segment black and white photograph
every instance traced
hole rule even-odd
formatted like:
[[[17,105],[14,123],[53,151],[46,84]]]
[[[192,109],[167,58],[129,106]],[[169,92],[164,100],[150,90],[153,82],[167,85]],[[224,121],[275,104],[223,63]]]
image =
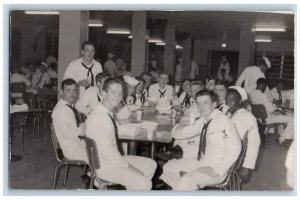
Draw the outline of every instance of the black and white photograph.
[[[292,5],[267,9],[250,9],[245,6],[241,9],[200,9],[154,9],[129,9],[103,9],[100,5],[70,8],[41,5],[21,8],[12,6],[7,9],[8,16],[3,21],[8,24],[8,39],[6,74],[8,94],[2,98],[7,100],[7,130],[4,151],[7,158],[7,174],[3,174],[7,180],[9,192],[46,190],[50,196],[55,191],[71,191],[98,192],[93,194],[135,191],[150,193],[157,192],[191,192],[195,195],[202,195],[209,191],[218,194],[225,191],[244,192],[282,192],[286,196],[296,190],[296,122],[294,113],[296,88],[296,54],[296,13]]]

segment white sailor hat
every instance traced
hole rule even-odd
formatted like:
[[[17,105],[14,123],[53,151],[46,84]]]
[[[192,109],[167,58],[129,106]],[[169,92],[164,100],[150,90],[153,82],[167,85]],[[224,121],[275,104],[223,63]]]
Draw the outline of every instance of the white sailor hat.
[[[222,56],[221,59],[223,61],[227,61],[227,60],[226,56]]]
[[[244,88],[243,88],[239,86],[230,86],[229,89],[235,89],[240,95],[242,99],[242,101],[247,100],[248,99],[247,94]]]
[[[267,68],[271,68],[271,64],[268,58],[264,56],[263,55],[263,60],[264,60],[267,66]]]
[[[43,62],[40,63],[40,65],[42,65],[47,68],[48,68],[48,67],[47,63],[43,61]]]
[[[133,77],[125,75],[123,77],[125,82],[130,85],[132,85],[136,86],[139,82],[138,80]]]

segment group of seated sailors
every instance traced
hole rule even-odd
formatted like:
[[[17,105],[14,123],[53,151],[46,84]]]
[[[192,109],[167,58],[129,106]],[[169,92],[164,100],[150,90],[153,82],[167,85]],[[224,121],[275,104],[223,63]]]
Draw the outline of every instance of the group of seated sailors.
[[[181,147],[183,154],[181,158],[169,160],[163,167],[163,172],[159,178],[173,190],[195,190],[210,185],[220,183],[225,179],[229,169],[237,160],[241,151],[242,140],[247,137],[247,150],[240,174],[243,180],[247,179],[255,166],[260,144],[260,137],[256,119],[251,113],[251,104],[263,104],[268,114],[267,123],[284,122],[288,125],[280,130],[279,143],[285,144],[287,140],[292,140],[294,136],[293,127],[293,117],[278,113],[277,105],[287,100],[293,101],[286,91],[284,96],[280,85],[270,92],[274,97],[265,93],[267,86],[264,71],[271,66],[269,62],[265,57],[261,65],[246,68],[238,80],[235,86],[228,86],[225,82],[209,77],[205,81],[184,79],[181,86],[169,84],[169,75],[163,72],[153,78],[152,73],[144,72],[138,77],[127,75],[120,77],[112,77],[102,72],[101,64],[93,59],[95,52],[95,46],[89,41],[82,43],[82,57],[70,63],[65,73],[61,86],[62,96],[52,111],[52,121],[60,146],[65,157],[72,160],[79,160],[88,161],[84,142],[77,137],[84,134],[96,142],[101,166],[97,171],[99,178],[125,186],[129,190],[149,190],[153,189],[152,179],[157,168],[156,162],[152,159],[139,156],[125,155],[118,139],[119,133],[123,131],[116,121],[115,112],[118,120],[131,117],[132,113],[144,106],[160,105],[160,109],[173,107],[183,112],[180,122],[173,127],[171,134],[175,140],[174,144]],[[42,61],[33,74],[34,69],[27,73],[28,79],[32,73],[32,81],[26,84],[28,90],[33,90],[40,86],[42,80],[48,80],[46,73],[48,67]],[[127,131],[142,131],[135,127],[135,130],[124,130]],[[241,87],[243,81],[245,89]],[[249,72],[252,76],[247,75]]]
[[[84,134],[96,141],[101,167],[98,172],[98,176],[105,180],[124,185],[129,190],[149,190],[153,187],[151,181],[157,166],[154,160],[138,156],[125,155],[118,140],[118,126],[115,121],[113,112],[117,112],[125,108],[131,112],[138,109],[142,106],[151,104],[153,100],[168,98],[173,106],[178,110],[182,110],[184,113],[179,124],[173,127],[172,136],[175,140],[175,145],[179,145],[183,151],[182,158],[168,161],[163,167],[163,172],[160,178],[174,190],[195,190],[213,184],[222,182],[225,178],[229,169],[239,156],[241,149],[241,140],[246,136],[248,140],[248,147],[240,175],[243,179],[247,179],[255,166],[260,144],[260,137],[256,119],[249,110],[251,110],[249,102],[253,104],[263,104],[268,112],[267,123],[286,122],[287,126],[283,127],[279,140],[280,144],[293,138],[293,117],[282,114],[273,114],[277,109],[276,105],[264,94],[267,84],[264,78],[258,78],[256,89],[249,95],[241,86],[233,86],[227,87],[226,83],[212,78],[207,79],[206,84],[199,80],[192,81],[187,79],[182,80],[180,95],[177,86],[168,85],[169,78],[167,74],[161,72],[158,83],[150,84],[151,77],[150,73],[144,73],[139,77],[133,77],[126,75],[120,78],[109,77],[106,73],[100,73],[95,76],[96,85],[88,88],[78,100],[78,85],[75,80],[68,78],[63,81],[61,87],[63,95],[55,107],[52,115],[53,123],[60,145],[66,158],[87,161],[84,143],[78,139],[78,136]],[[87,118],[85,122],[80,121],[80,116],[79,112],[84,114]],[[274,103],[278,101],[278,94],[274,99]],[[277,93],[280,89],[276,87]],[[194,116],[192,121],[190,115]]]
[[[56,88],[57,80],[57,62],[52,62],[48,64],[44,61],[38,62],[33,64],[27,63],[23,66],[21,68],[15,64],[12,65],[11,69],[10,84],[15,83],[24,83],[26,90],[22,93],[10,93],[12,101],[11,103],[13,107],[13,112],[18,111],[23,111],[28,109],[28,107],[37,107],[36,97],[38,88],[42,89],[45,88],[49,89],[52,88]]]

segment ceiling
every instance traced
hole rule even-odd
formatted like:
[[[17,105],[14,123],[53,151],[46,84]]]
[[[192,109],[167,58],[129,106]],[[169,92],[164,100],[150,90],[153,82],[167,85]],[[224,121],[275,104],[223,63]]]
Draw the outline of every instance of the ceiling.
[[[168,24],[176,25],[176,31],[181,32],[191,33],[194,39],[239,39],[240,29],[241,25],[245,24],[249,24],[252,26],[284,26],[287,28],[287,32],[257,32],[257,35],[263,35],[270,36],[274,40],[294,40],[294,15],[289,14],[285,14],[258,12],[248,12],[226,11],[152,11],[148,11],[147,16],[149,19],[167,21]],[[131,29],[131,25],[132,11],[90,11],[90,19],[97,19],[101,21],[105,24],[104,28],[108,27],[121,28],[126,28]],[[11,13],[12,25],[16,24],[25,23],[39,24],[58,29],[59,23],[59,15],[25,15],[23,11],[12,11]]]

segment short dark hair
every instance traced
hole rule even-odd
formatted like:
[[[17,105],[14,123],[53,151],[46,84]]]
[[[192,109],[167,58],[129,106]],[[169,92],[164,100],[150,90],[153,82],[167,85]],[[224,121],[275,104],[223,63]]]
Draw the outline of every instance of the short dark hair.
[[[257,83],[257,86],[262,84],[267,85],[267,80],[264,78],[259,78],[256,83]]]
[[[232,93],[234,93],[238,96],[239,100],[242,100],[242,98],[240,94],[236,89],[230,88],[227,90],[227,94]]]
[[[215,85],[224,85],[225,87],[226,89],[228,85],[227,84],[225,81],[217,79],[215,82]]]
[[[202,91],[197,92],[195,96],[195,100],[197,100],[198,97],[203,96],[210,96],[210,98],[212,101],[213,102],[219,103],[218,102],[218,97],[214,92],[206,90],[202,90]]]
[[[143,82],[145,85],[145,80],[140,77],[135,77],[137,81],[138,79],[139,82]]]
[[[191,80],[187,78],[185,78],[182,80],[182,84],[186,82],[187,81],[191,82]]]
[[[145,76],[143,75],[150,77],[152,77],[152,74],[149,72],[142,72],[140,76],[141,77]]]
[[[84,41],[81,46],[82,50],[84,50],[85,45],[92,45],[95,49],[95,46],[93,42],[89,41]]]
[[[76,81],[74,79],[68,78],[64,80],[63,80],[61,84],[61,89],[63,90],[65,85],[67,85],[67,86],[75,84],[77,89],[77,86],[78,88]]]
[[[204,85],[203,81],[199,80],[195,81],[193,81],[191,82],[191,86],[196,85],[203,87],[205,87],[205,83]]]
[[[123,87],[121,88],[124,89],[123,84],[121,79],[117,78],[109,77],[111,78],[106,79],[103,85],[103,89],[106,93],[108,91],[108,87],[113,84],[119,84]]]
[[[103,78],[104,79],[105,77],[109,77],[109,74],[108,74],[104,72],[105,73],[98,73],[95,77],[96,82],[101,82]]]

